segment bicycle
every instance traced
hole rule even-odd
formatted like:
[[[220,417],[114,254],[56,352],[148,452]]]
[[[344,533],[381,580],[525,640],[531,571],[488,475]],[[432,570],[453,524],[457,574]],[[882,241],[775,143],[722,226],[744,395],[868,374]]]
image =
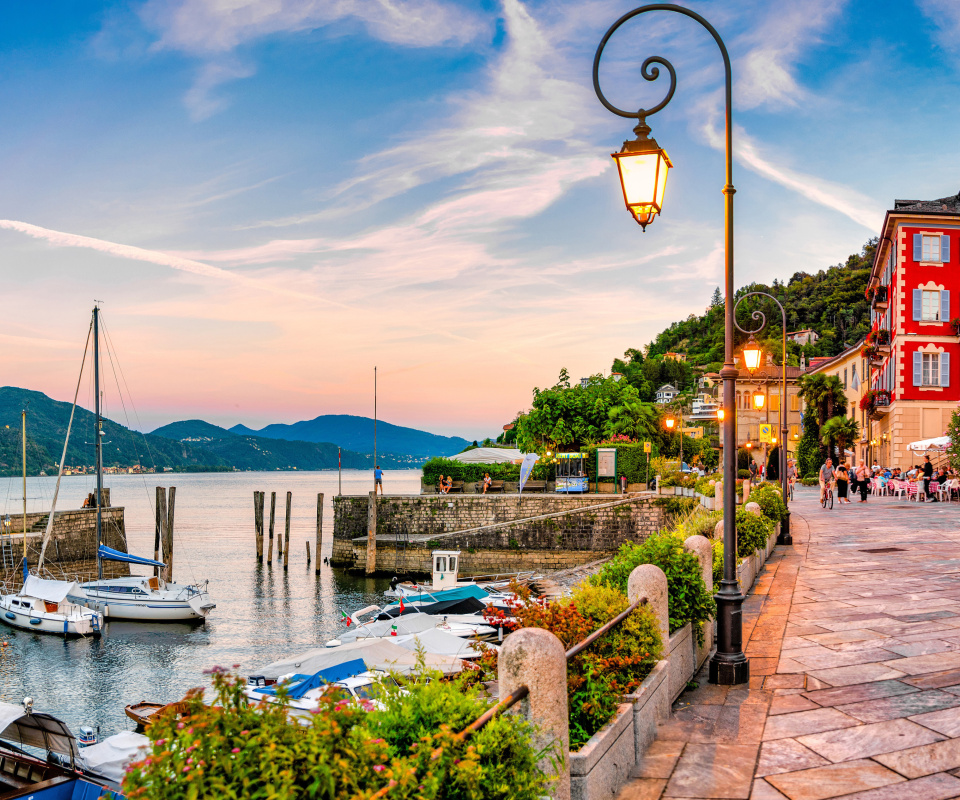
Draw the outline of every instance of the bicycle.
[[[831,484],[825,487],[821,500],[821,505],[824,509],[828,507],[832,510],[834,501],[833,490],[833,486]]]

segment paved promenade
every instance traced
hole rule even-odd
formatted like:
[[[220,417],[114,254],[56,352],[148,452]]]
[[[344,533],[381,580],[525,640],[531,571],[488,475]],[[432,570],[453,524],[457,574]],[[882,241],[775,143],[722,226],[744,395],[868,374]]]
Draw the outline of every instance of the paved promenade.
[[[794,547],[777,547],[744,607],[744,635],[751,668],[750,687],[709,686],[702,671],[699,688],[685,693],[675,706],[673,718],[659,727],[658,738],[618,800],[657,800],[661,798],[710,798],[787,800],[942,800],[960,795],[960,505],[911,503],[886,497],[824,511],[818,504],[816,488],[801,491],[792,507]]]

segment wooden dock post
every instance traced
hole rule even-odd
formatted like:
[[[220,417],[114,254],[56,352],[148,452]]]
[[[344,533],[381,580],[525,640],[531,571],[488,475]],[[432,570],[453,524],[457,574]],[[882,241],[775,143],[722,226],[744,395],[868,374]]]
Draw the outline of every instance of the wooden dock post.
[[[269,537],[267,555],[267,563],[268,565],[272,564],[274,541],[275,513],[276,499],[276,492],[271,492],[271,501],[269,523]],[[280,554],[278,549],[278,559]]]
[[[317,506],[316,551],[317,562],[315,572],[318,576],[321,570],[322,536],[322,527],[323,507],[324,493],[318,493]],[[308,543],[308,562],[309,560],[309,541]]]
[[[310,565],[311,561],[311,556],[310,541],[306,539],[306,544],[307,562],[308,566]]]
[[[167,516],[166,507],[166,487],[156,486],[155,529],[155,539],[154,560],[159,562],[161,554],[161,545],[164,529],[166,525]],[[154,567],[154,576],[159,577],[159,567]]]
[[[286,514],[285,523],[284,546],[284,560],[283,562],[284,570],[288,570],[290,529],[291,519],[292,492],[288,491],[286,497]]]
[[[167,520],[164,543],[164,559],[166,563],[165,580],[172,583],[174,579],[174,517],[175,507],[176,487],[170,487],[168,491],[167,508]]]
[[[263,560],[263,516],[264,496],[264,492],[255,491],[254,496],[255,536],[257,556],[257,562],[262,564]]]
[[[376,571],[376,557],[377,509],[377,498],[376,491],[369,492],[368,517],[368,535],[365,572],[368,576]]]

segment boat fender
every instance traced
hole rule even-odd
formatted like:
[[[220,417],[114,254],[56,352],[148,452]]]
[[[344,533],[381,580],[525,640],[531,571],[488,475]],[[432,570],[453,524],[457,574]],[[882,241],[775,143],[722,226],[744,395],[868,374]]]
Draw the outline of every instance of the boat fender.
[[[327,642],[325,646],[328,648],[337,647],[341,645],[341,640],[337,639],[332,639]]]
[[[390,580],[389,584],[391,589],[395,591],[399,582],[398,578],[395,576],[390,579]]]
[[[7,611],[4,615],[6,619],[11,620],[15,620],[17,616],[13,613],[9,611]]]
[[[40,625],[42,621],[38,618],[33,617],[35,618],[30,618],[29,622],[30,622],[31,625]]]

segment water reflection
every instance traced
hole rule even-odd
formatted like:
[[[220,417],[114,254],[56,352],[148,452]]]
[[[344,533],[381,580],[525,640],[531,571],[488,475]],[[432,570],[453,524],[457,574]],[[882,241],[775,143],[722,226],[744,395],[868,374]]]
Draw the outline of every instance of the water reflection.
[[[0,627],[0,701],[19,703],[24,696],[33,696],[36,708],[63,718],[74,730],[83,723],[100,729],[102,736],[135,727],[122,711],[125,705],[145,700],[168,702],[179,699],[188,688],[209,684],[202,671],[212,666],[240,664],[244,673],[284,656],[322,644],[343,629],[339,608],[348,613],[370,603],[382,603],[387,580],[348,576],[321,563],[332,553],[332,499],[337,489],[337,473],[247,473],[192,475],[105,476],[115,505],[125,505],[129,549],[152,557],[154,516],[151,503],[156,485],[177,486],[174,569],[177,582],[210,580],[209,590],[217,606],[208,621],[199,625],[108,622],[102,640],[67,640]],[[289,568],[286,572],[275,556],[273,566],[256,564],[253,530],[252,491],[278,492],[276,532],[283,533],[286,491],[293,491]],[[63,479],[59,507],[76,508],[92,489],[92,478],[76,476]],[[48,510],[55,477],[27,479],[28,510]],[[389,490],[399,493],[418,493],[420,471],[387,471],[384,478]],[[317,492],[324,492],[324,539],[322,552],[307,566],[305,540],[315,544]],[[22,500],[19,480],[0,479],[0,513],[15,514]],[[371,472],[344,471],[344,494],[365,494],[372,483]]]

